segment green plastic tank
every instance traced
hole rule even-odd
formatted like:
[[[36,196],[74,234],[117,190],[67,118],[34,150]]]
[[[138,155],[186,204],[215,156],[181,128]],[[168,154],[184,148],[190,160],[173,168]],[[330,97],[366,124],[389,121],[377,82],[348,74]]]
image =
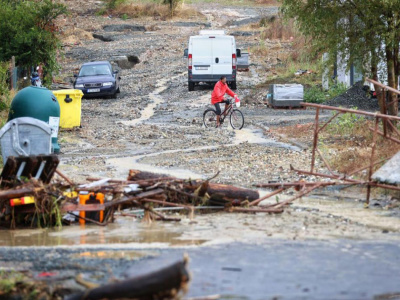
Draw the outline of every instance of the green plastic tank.
[[[60,107],[57,99],[51,91],[46,88],[30,86],[23,89],[17,93],[11,103],[8,121],[16,118],[25,117],[29,117],[41,120],[49,124],[52,130],[52,152],[57,153],[61,152],[58,143],[58,131],[60,116]]]

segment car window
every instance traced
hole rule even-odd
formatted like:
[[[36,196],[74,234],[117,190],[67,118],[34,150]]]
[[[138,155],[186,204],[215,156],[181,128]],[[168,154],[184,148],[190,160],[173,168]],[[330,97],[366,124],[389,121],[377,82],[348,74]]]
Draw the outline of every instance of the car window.
[[[88,76],[107,75],[111,75],[111,71],[108,65],[90,65],[86,66],[82,66],[82,67],[79,73],[79,76],[83,77],[84,76]]]

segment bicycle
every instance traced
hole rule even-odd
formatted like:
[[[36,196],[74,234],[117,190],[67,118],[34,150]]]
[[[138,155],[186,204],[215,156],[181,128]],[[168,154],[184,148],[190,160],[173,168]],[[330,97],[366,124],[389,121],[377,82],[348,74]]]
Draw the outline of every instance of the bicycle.
[[[229,115],[230,123],[233,129],[237,129],[239,130],[243,128],[244,124],[244,117],[242,112],[238,109],[233,107],[234,100],[230,99],[228,105],[226,103],[224,110],[220,116],[220,127],[224,122],[225,118]],[[217,124],[217,115],[216,110],[212,108],[209,108],[204,111],[203,116],[203,123],[206,128],[213,127],[215,128]]]

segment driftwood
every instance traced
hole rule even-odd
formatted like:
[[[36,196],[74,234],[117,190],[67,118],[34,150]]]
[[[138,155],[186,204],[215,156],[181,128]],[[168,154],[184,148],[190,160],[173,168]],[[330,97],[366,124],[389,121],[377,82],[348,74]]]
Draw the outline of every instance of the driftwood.
[[[226,199],[232,200],[236,199],[241,200],[247,200],[252,201],[258,199],[259,195],[258,191],[253,190],[249,189],[241,188],[229,185],[210,183],[208,183],[206,192],[211,196],[213,194],[221,194]],[[146,180],[153,179],[165,178],[167,175],[158,174],[136,170],[130,170],[129,172],[128,181],[134,181],[146,179]],[[193,192],[199,188],[205,182],[202,180],[192,180],[187,182],[184,187],[189,190]],[[171,177],[167,177],[178,182],[179,179]],[[204,194],[204,188],[200,188],[202,194]]]
[[[91,289],[87,291],[68,296],[64,299],[69,300],[79,300],[112,299],[169,299],[175,297],[180,290],[185,290],[186,286],[189,281],[189,274],[186,268],[187,258],[155,272],[116,283],[106,285]]]

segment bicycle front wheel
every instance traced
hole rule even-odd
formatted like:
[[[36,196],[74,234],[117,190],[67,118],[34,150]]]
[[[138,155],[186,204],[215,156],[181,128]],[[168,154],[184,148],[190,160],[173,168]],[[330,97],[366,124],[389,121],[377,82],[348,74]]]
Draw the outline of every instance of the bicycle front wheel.
[[[237,129],[239,130],[243,128],[244,124],[244,117],[241,111],[237,109],[233,109],[232,113],[230,115],[230,123],[233,129]]]
[[[213,109],[208,109],[204,111],[203,116],[203,123],[206,128],[215,128],[217,123],[216,124],[217,115],[216,111]]]

